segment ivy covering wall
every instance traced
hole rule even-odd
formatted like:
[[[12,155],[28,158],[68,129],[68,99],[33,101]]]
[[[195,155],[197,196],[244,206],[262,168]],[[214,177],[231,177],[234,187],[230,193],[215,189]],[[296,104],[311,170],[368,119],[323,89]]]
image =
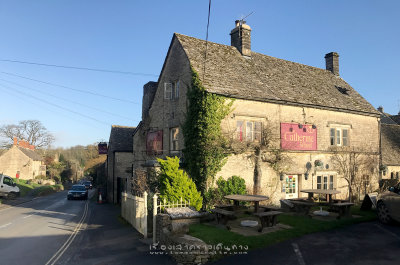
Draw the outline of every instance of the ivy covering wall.
[[[230,112],[233,102],[224,97],[207,92],[202,84],[196,71],[192,67],[192,77],[191,86],[188,90],[187,94],[188,100],[188,105],[186,121],[183,125],[183,132],[185,144],[185,148],[183,151],[185,162],[185,169],[196,184],[197,188],[204,194],[208,182],[214,180],[215,176],[225,163],[228,154],[225,150],[226,139],[222,136],[221,122]]]

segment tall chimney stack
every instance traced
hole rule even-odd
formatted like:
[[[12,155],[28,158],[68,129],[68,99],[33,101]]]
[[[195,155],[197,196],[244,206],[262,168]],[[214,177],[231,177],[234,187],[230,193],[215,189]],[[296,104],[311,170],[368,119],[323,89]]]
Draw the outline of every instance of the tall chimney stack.
[[[250,26],[246,24],[246,21],[240,20],[236,20],[235,23],[235,28],[231,31],[230,36],[231,34],[231,46],[233,46],[237,48],[242,55],[251,57],[251,30]]]
[[[331,52],[325,55],[326,66],[326,70],[327,70],[331,71],[334,75],[339,76],[339,54],[335,52]]]

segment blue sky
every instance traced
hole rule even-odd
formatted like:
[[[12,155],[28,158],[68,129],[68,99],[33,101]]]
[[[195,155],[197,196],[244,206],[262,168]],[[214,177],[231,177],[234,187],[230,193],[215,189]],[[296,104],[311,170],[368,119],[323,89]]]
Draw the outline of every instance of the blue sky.
[[[59,0],[1,0],[0,5],[0,125],[16,123],[21,120],[38,119],[56,138],[55,146],[65,147],[90,144],[102,141],[108,141],[111,125],[136,126],[141,119],[141,102],[143,85],[149,81],[156,81],[159,74],[174,32],[205,39],[208,9],[208,0],[188,1],[149,0],[145,1]],[[400,54],[399,50],[400,36],[400,1],[368,1],[364,0],[312,1],[287,0],[273,1],[234,1],[212,0],[209,34],[209,41],[230,45],[230,31],[234,26],[234,21],[255,12],[245,20],[252,28],[252,50],[275,57],[325,69],[324,55],[334,50],[340,54],[340,75],[375,107],[382,105],[386,113],[397,114],[400,110]],[[120,74],[41,66],[28,64],[14,63],[4,60],[9,60],[130,72],[135,74]]]

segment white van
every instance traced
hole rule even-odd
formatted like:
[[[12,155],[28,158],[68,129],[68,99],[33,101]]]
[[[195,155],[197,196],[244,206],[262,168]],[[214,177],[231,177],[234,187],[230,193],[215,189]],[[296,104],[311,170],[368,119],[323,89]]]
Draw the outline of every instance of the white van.
[[[11,198],[14,198],[20,195],[20,192],[19,187],[16,186],[16,184],[11,177],[4,175],[0,173],[0,196]]]

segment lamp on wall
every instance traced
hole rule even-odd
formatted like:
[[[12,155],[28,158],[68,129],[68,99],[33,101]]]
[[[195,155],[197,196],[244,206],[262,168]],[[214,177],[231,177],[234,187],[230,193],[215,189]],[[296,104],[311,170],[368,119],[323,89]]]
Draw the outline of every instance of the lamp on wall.
[[[307,171],[304,175],[306,181],[307,180],[308,180],[309,173]]]
[[[284,174],[282,173],[280,173],[280,181],[283,181],[284,177]]]

